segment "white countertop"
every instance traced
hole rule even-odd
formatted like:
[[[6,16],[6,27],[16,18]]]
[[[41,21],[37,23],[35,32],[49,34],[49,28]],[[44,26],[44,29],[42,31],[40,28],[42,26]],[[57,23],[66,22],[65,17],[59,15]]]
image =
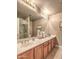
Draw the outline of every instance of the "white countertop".
[[[20,44],[18,44],[17,50],[17,54],[19,54],[31,49],[47,41],[52,39],[53,38],[57,36],[55,35],[51,35],[51,36],[41,39],[35,39],[35,41],[33,41],[27,45],[19,47]]]

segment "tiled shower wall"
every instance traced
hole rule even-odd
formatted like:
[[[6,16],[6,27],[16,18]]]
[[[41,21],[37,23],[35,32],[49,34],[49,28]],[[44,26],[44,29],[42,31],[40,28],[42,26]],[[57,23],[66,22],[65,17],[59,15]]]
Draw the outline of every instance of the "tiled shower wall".
[[[56,34],[57,36],[57,40],[58,38],[59,45],[61,45],[62,39],[62,32],[60,31],[59,24],[62,19],[61,18],[61,13],[56,13],[58,14],[52,15],[50,16],[48,20],[46,19],[42,19],[34,21],[33,22],[33,26],[32,24],[33,30],[33,34],[35,37],[37,32],[36,31],[37,26],[40,25],[49,33],[52,34]]]

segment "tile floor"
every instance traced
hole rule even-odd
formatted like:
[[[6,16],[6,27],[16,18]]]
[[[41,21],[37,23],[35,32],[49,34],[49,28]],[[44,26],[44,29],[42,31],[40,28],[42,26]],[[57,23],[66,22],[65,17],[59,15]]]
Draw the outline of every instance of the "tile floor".
[[[62,48],[60,47],[58,48],[57,46],[56,49],[55,47],[51,53],[50,52],[46,59],[62,59]]]

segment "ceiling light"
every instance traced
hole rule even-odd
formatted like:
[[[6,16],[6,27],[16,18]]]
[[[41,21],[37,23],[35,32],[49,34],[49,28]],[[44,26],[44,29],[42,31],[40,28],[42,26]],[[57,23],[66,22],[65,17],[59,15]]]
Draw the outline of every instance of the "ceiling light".
[[[43,13],[47,15],[51,14],[50,13],[50,11],[46,8],[44,7],[43,9]]]

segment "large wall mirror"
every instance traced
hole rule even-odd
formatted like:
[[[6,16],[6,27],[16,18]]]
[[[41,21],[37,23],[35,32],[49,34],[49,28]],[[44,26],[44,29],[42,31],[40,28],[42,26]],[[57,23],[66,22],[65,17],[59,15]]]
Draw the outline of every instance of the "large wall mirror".
[[[18,16],[17,21],[18,19],[17,24],[18,24],[17,29],[17,38],[19,39],[23,39],[29,37],[30,30],[29,29],[31,28],[30,23],[30,18],[28,16],[26,19],[20,18]]]

